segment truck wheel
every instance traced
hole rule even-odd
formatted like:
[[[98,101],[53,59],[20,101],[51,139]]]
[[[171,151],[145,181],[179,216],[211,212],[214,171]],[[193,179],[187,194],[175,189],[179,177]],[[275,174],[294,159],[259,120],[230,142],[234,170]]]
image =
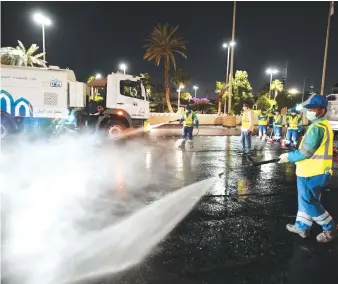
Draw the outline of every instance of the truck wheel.
[[[11,131],[11,127],[10,127],[9,123],[7,123],[5,119],[2,118],[1,120],[0,127],[0,139],[3,140],[7,139]]]
[[[112,120],[107,123],[107,135],[109,140],[120,140],[122,137],[123,131],[124,133],[127,128],[127,126],[120,121],[116,120]]]

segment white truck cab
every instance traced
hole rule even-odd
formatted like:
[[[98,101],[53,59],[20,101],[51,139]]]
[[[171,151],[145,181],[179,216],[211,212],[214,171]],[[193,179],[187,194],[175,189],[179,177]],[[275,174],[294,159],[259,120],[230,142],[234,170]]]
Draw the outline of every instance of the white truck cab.
[[[327,96],[328,100],[328,107],[326,116],[332,127],[335,132],[338,132],[338,94],[329,94],[331,95]]]

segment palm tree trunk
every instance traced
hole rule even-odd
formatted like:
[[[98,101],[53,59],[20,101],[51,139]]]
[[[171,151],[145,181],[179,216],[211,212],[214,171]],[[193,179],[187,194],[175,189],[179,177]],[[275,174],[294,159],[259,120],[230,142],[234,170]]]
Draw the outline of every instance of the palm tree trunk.
[[[174,112],[172,107],[171,105],[170,98],[169,81],[169,59],[167,56],[165,59],[165,75],[165,87],[166,99],[166,103],[168,107],[169,112],[172,113]]]
[[[274,95],[274,99],[275,101],[278,93],[278,90],[276,89],[275,88]]]
[[[221,113],[222,99],[222,93],[220,92],[218,96],[218,115],[222,114]]]

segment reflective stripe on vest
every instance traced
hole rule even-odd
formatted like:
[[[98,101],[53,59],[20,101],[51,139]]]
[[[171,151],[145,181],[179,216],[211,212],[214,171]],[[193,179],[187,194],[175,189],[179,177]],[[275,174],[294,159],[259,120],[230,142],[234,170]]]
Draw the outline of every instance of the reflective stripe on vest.
[[[331,126],[327,120],[323,120],[313,124],[314,125],[310,125],[300,145],[299,150],[302,151],[302,150],[306,151],[306,147],[303,146],[303,142],[305,141],[307,134],[312,127],[316,126],[320,127],[324,129],[324,136],[321,143],[319,147],[315,152],[312,157],[298,162],[296,163],[297,167],[296,172],[297,176],[304,177],[310,177],[323,174],[327,171],[332,169],[333,147],[333,132]]]
[[[260,115],[260,118],[258,122],[258,126],[259,125],[265,126],[268,125],[269,118],[268,115]]]
[[[249,119],[249,111],[251,110],[246,110],[243,112],[242,121],[242,126],[244,129],[248,129],[249,127],[250,120]]]
[[[184,126],[192,127],[194,124],[193,113],[192,111],[189,115],[185,114],[184,117]]]
[[[289,125],[288,129],[294,130],[298,130],[298,121],[300,117],[299,116],[299,115],[294,116],[296,117],[289,116],[288,123]]]
[[[274,117],[274,121],[273,125],[276,127],[282,127],[282,118],[280,114],[279,115],[275,115]],[[275,124],[278,123],[280,124]]]

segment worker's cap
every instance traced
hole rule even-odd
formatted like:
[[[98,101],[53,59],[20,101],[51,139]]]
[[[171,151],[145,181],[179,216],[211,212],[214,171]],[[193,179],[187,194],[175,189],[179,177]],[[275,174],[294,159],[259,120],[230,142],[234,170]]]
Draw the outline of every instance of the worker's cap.
[[[296,113],[298,111],[294,108],[293,108],[289,111],[292,113]]]
[[[327,109],[328,103],[328,101],[326,97],[321,95],[314,95],[311,99],[309,103],[305,105],[304,104],[304,108],[323,108]]]
[[[243,103],[244,108],[245,107],[249,107],[250,106],[246,103]]]
[[[260,111],[265,112],[266,112],[266,108],[265,110],[264,108]]]
[[[188,110],[190,110],[191,109],[190,104],[188,104],[184,107]]]

